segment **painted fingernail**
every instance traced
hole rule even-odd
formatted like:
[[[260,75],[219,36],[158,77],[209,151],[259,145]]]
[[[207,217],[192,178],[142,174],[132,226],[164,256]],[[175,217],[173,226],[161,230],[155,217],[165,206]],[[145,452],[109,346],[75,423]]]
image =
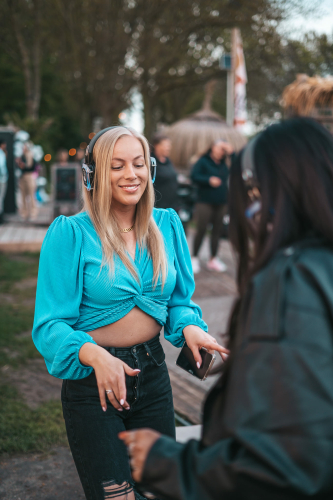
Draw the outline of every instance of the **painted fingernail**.
[[[123,408],[118,408],[118,411],[123,411]]]
[[[200,363],[198,362],[197,361],[196,365],[199,370],[200,367]]]
[[[130,408],[130,406],[128,406],[124,409],[129,410]]]
[[[135,372],[141,372],[141,370],[139,369],[134,369]]]
[[[104,405],[102,408],[105,413],[107,410],[107,409]]]
[[[123,400],[125,399],[121,399],[120,402],[121,405],[123,405],[125,401]]]

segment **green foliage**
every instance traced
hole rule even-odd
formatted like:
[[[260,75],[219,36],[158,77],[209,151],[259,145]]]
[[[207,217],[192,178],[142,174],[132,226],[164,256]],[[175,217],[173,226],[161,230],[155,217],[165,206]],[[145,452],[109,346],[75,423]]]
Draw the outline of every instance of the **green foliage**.
[[[4,50],[0,50],[0,79],[1,83],[0,102],[0,123],[4,123],[4,113],[17,113],[21,116],[23,116],[25,112],[24,85],[24,80],[22,72],[18,67],[14,65],[12,60]]]
[[[67,443],[65,428],[60,400],[59,402],[48,402],[33,410],[25,405],[14,387],[0,384],[0,455],[4,454],[47,451],[53,445],[66,445]]]
[[[332,40],[323,36],[310,35],[299,41],[289,40],[279,30],[280,22],[293,14],[314,12],[320,2],[304,0],[173,0],[86,0],[51,0],[47,2],[17,1],[4,3],[0,27],[0,76],[3,90],[0,99],[0,121],[9,118],[30,132],[33,141],[41,144],[46,152],[54,155],[57,149],[76,147],[81,141],[86,141],[95,117],[101,117],[105,126],[118,123],[118,113],[130,104],[133,89],[138,89],[143,95],[146,132],[149,138],[159,121],[170,123],[200,108],[202,101],[204,83],[213,78],[219,79],[213,102],[214,109],[225,116],[225,74],[218,67],[219,54],[230,51],[230,31],[235,26],[241,29],[248,73],[248,101],[251,117],[259,123],[280,111],[279,100],[284,87],[300,72],[325,75],[333,72],[333,57]],[[33,111],[34,104],[38,115]]]

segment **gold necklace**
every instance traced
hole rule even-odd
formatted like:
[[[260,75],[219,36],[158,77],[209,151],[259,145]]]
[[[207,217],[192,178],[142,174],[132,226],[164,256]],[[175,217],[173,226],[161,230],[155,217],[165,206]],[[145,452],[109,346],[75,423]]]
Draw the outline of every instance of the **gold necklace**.
[[[133,230],[134,226],[134,223],[130,228],[120,229],[120,232],[123,233],[127,233]]]

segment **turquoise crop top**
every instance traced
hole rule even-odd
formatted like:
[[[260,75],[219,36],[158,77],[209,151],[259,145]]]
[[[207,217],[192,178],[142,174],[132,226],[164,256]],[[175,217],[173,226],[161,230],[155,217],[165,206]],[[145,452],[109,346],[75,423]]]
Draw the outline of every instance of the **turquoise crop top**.
[[[115,276],[110,279],[108,266],[101,267],[102,257],[101,243],[88,214],[84,212],[71,217],[59,216],[50,226],[43,243],[40,257],[34,323],[32,334],[35,345],[44,358],[50,374],[61,379],[80,379],[88,376],[93,369],[82,364],[79,360],[79,349],[87,342],[96,343],[88,332],[115,322],[123,317],[136,306],[156,320],[164,329],[165,338],[178,348],[184,340],[182,330],[188,325],[197,325],[207,332],[207,325],[202,319],[201,309],[191,299],[195,287],[189,250],[181,222],[176,212],[171,209],[153,209],[153,216],[164,238],[168,264],[167,278],[163,290],[159,281],[155,289],[152,282],[153,272],[152,260],[145,248],[141,253],[137,245],[134,263],[139,277],[139,282],[131,274],[117,255],[115,259]]]

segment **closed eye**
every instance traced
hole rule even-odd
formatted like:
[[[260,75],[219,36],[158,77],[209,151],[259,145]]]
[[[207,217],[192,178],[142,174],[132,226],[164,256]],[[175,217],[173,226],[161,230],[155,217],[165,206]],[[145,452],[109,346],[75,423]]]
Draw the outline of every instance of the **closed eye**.
[[[123,168],[123,164],[122,166],[111,166],[111,169],[114,170],[119,170]],[[134,167],[139,168],[145,167],[145,164],[136,164],[138,165],[134,165]]]

